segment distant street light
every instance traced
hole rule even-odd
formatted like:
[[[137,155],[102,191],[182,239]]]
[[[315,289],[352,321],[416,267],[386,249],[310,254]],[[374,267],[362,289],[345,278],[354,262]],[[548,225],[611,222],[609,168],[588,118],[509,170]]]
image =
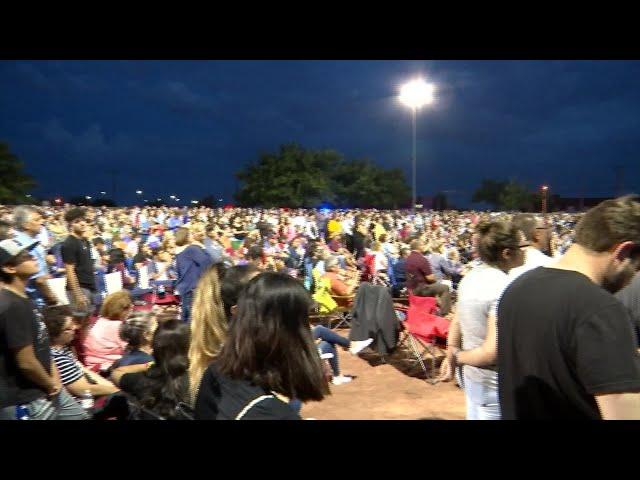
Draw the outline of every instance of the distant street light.
[[[159,203],[162,199],[161,198],[157,198],[157,200]]]
[[[106,192],[104,191],[99,192],[103,195],[106,195]]]
[[[193,204],[197,204],[200,202],[196,200],[192,200],[191,203]]]
[[[175,195],[172,195],[168,198],[173,199],[177,198],[176,197]]]
[[[140,195],[144,192],[142,190],[136,190],[136,194]]]
[[[403,85],[400,90],[399,100],[406,106],[412,109],[413,142],[412,173],[412,212],[415,213],[417,199],[416,190],[416,122],[417,110],[423,106],[432,103],[435,88],[433,84],[428,84],[422,79],[417,79]]]
[[[91,200],[93,198],[90,196],[85,196],[86,201],[87,200]]]

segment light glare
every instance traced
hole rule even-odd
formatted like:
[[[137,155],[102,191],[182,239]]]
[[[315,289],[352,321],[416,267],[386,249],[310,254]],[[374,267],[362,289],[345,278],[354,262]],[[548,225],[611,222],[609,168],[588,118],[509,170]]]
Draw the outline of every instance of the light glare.
[[[425,105],[432,103],[435,88],[433,84],[426,83],[423,79],[417,79],[407,83],[401,87],[399,99],[403,104],[411,108],[418,109]]]

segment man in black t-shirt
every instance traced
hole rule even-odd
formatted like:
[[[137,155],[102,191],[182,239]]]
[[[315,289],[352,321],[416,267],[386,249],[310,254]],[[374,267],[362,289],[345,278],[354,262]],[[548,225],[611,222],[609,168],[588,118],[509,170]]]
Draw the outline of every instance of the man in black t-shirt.
[[[35,305],[30,301],[26,293],[26,285],[32,275],[38,271],[38,263],[30,252],[39,242],[22,245],[11,239],[0,242],[0,280],[4,283],[4,287],[0,292],[0,420],[16,419],[18,405],[26,407],[26,414],[31,419],[84,419],[88,416],[76,401],[62,388],[59,374],[51,359],[49,340],[46,328],[34,312]]]
[[[87,227],[84,208],[74,208],[65,213],[65,219],[68,223],[70,234],[65,240],[62,246],[61,252],[67,275],[67,289],[69,293],[70,305],[76,317],[87,317],[93,313],[94,299],[96,291],[93,262],[91,258],[91,244],[84,238],[83,233]]]
[[[627,196],[618,199],[605,201],[585,214],[576,229],[575,242],[560,260],[545,267],[539,267],[518,277],[504,292],[497,309],[499,394],[503,419],[640,419],[640,359],[631,320],[621,303],[612,295],[630,281],[640,265],[640,196]]]

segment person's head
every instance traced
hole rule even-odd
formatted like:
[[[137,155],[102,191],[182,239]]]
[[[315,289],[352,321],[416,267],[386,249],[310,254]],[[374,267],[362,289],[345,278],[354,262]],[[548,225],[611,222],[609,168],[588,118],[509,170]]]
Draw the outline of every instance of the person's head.
[[[531,213],[523,213],[514,215],[512,222],[524,235],[526,241],[539,250],[548,252],[550,244],[550,228],[546,226],[543,219]]]
[[[8,222],[3,220],[0,220],[0,241],[12,238],[14,235],[13,229],[11,223]]]
[[[104,240],[100,237],[97,237],[92,240],[92,243],[96,248],[101,253],[106,251],[106,244]]]
[[[204,240],[205,236],[205,226],[199,223],[194,223],[190,228],[192,240],[194,241],[201,242]]]
[[[113,320],[125,320],[131,313],[133,309],[133,305],[132,298],[129,292],[125,290],[121,290],[108,295],[103,302],[100,311],[100,316]]]
[[[481,222],[476,228],[478,253],[482,261],[489,265],[500,269],[506,271],[524,264],[524,248],[529,245],[525,240],[523,234],[513,223],[504,221],[492,221],[490,222]]]
[[[225,315],[227,322],[231,322],[237,310],[237,306],[240,294],[243,289],[249,282],[252,279],[260,273],[260,270],[255,266],[251,264],[234,266],[226,270],[221,285],[221,298]]]
[[[257,263],[261,261],[263,257],[263,248],[258,245],[252,245],[248,250],[246,258],[247,258],[247,260],[253,263]]]
[[[66,212],[64,219],[68,223],[70,232],[74,235],[79,237],[82,236],[87,226],[86,217],[86,211],[84,208],[76,207]]]
[[[132,351],[151,346],[154,333],[158,325],[158,323],[154,316],[147,312],[142,312],[132,316],[123,321],[119,328],[119,335],[121,339],[127,343],[127,350]]]
[[[209,225],[206,230],[206,236],[212,240],[218,240],[219,237],[218,232],[218,227],[213,224],[209,224]]]
[[[585,213],[576,227],[574,240],[576,244],[594,254],[595,261],[603,271],[602,287],[613,293],[621,289],[630,281],[640,265],[640,197],[635,195],[629,195],[619,198],[605,201]]]
[[[400,257],[403,258],[407,258],[409,255],[411,251],[409,248],[401,248],[400,251]]]
[[[285,274],[267,272],[259,275],[251,280],[241,294],[236,318],[230,325],[227,339],[216,361],[219,371],[232,378],[250,381],[268,391],[274,391],[302,401],[322,400],[328,392],[328,385],[324,379],[319,356],[310,332],[308,316],[312,302],[309,295],[300,282]]]
[[[57,346],[65,346],[69,344],[73,341],[75,334],[78,327],[74,320],[71,308],[66,306],[53,306],[45,307],[42,312],[43,321],[47,328],[51,344]]]
[[[424,242],[419,238],[412,240],[410,244],[410,248],[412,251],[416,251],[422,253],[425,249],[426,248]]]
[[[191,241],[191,235],[189,229],[181,227],[176,230],[175,237],[175,245],[180,247],[188,245]]]
[[[334,256],[328,256],[324,261],[324,265],[325,271],[330,272],[336,272],[340,271],[340,267],[338,259]]]
[[[37,260],[30,252],[39,242],[35,241],[27,245],[22,245],[13,239],[0,240],[0,282],[7,284],[11,284],[16,278],[25,281],[40,270]]]
[[[111,265],[115,265],[124,262],[126,257],[124,250],[121,248],[114,248],[109,251],[109,264]]]
[[[43,223],[43,218],[39,210],[31,206],[23,205],[16,207],[13,212],[14,228],[19,231],[25,232],[31,236],[34,237],[40,233]]]
[[[219,351],[226,337],[227,321],[221,296],[221,281],[220,277],[224,275],[223,268],[217,264],[209,267],[201,276],[196,287],[191,312],[191,344],[189,350],[189,358],[190,364],[189,373],[192,392],[196,393],[204,371]]]

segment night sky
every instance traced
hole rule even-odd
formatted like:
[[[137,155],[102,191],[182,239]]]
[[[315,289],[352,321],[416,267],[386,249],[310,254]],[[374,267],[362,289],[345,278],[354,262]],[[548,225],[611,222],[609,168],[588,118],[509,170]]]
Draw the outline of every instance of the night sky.
[[[411,115],[396,97],[401,84],[420,75],[436,85],[436,101],[418,114],[418,194],[430,195],[443,190],[457,206],[470,206],[470,196],[483,178],[513,178],[534,188],[549,183],[552,192],[565,196],[605,196],[634,191],[640,193],[640,61],[291,61],[0,61],[0,137],[23,162],[40,185],[33,193],[42,197],[82,195],[100,196],[102,190],[111,198],[114,169],[118,203],[134,202],[139,188],[147,199],[177,195],[185,203],[211,193],[229,202],[237,184],[233,173],[257,158],[261,152],[275,152],[282,143],[296,142],[307,148],[333,148],[349,158],[368,158],[382,166],[404,168],[410,185],[411,159]],[[622,185],[616,180],[616,169],[624,174]]]

